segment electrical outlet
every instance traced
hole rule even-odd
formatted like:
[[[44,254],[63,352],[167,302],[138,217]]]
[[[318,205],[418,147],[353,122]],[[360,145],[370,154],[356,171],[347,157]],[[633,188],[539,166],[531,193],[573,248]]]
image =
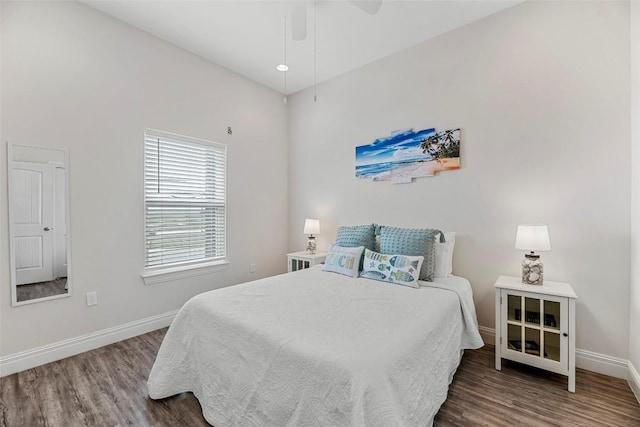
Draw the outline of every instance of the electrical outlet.
[[[250,267],[249,272],[251,273],[255,273],[255,263],[250,263]]]
[[[92,306],[97,305],[97,292],[93,291],[95,292],[90,292],[86,294],[86,302],[87,306]]]

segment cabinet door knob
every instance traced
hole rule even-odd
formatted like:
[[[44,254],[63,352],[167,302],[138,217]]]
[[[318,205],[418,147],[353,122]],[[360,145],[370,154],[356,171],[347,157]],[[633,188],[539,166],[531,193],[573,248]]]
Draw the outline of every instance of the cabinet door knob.
[[[568,335],[566,332],[564,333],[563,334],[564,337],[568,337]]]

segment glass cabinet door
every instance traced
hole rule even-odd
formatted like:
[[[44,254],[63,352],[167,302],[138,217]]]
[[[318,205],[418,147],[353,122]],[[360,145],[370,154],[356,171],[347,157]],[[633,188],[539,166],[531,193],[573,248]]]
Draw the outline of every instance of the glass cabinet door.
[[[310,266],[310,262],[306,260],[296,259],[292,259],[291,262],[291,271],[293,272],[309,268]]]
[[[509,350],[557,362],[561,362],[560,339],[560,315],[561,311],[560,302],[548,300],[543,296],[536,296],[507,293],[507,307],[506,330],[507,343],[502,346]]]
[[[543,324],[545,349],[544,358],[560,362],[560,322],[561,318],[560,313],[560,303],[555,301],[544,300],[544,319]]]

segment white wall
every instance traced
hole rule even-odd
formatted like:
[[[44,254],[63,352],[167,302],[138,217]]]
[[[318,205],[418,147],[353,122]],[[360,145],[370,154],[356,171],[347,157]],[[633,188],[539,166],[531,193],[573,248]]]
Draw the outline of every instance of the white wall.
[[[514,250],[516,224],[538,222],[549,224],[553,251],[543,254],[547,279],[572,283],[579,297],[577,308],[577,347],[595,352],[627,359],[629,338],[630,205],[629,4],[622,2],[527,2],[341,76],[318,86],[318,103],[308,90],[289,97],[289,250],[304,248],[302,229],[305,216],[322,219],[319,247],[326,248],[339,224],[377,223],[411,227],[432,227],[457,232],[454,273],[471,279],[480,325],[494,328],[493,282],[499,274],[519,275],[523,252]],[[355,179],[354,175],[354,148],[401,128],[424,128],[433,126],[440,130],[462,127],[462,168],[401,185]]]
[[[287,195],[287,152],[286,111],[281,95],[77,2],[1,2],[1,88],[2,142],[0,164],[0,200],[6,200],[6,142],[70,149],[71,243],[73,294],[70,298],[12,308],[10,304],[7,205],[0,202],[0,356],[10,354],[178,309],[189,298],[199,292],[286,271]],[[145,286],[140,276],[143,264],[143,201],[142,196],[143,128],[153,128],[228,144],[228,253],[231,264],[221,272],[178,281]],[[84,295],[97,290],[99,305],[87,308]],[[257,274],[249,274],[249,263],[256,262]],[[233,137],[226,136],[227,125],[233,126]]]
[[[631,230],[631,262],[630,309],[629,360],[637,376],[640,368],[640,2],[633,0],[631,4],[631,116],[632,185]],[[636,395],[640,401],[640,377],[633,378],[632,384],[635,388]]]

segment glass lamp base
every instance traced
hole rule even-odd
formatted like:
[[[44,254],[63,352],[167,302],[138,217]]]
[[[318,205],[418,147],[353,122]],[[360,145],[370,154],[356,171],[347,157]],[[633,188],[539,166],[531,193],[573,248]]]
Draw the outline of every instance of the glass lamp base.
[[[539,255],[527,254],[522,262],[522,282],[526,284],[535,285],[543,285],[543,264],[540,260]]]
[[[307,253],[311,254],[315,254],[316,250],[316,244],[315,237],[313,236],[309,236],[308,239],[306,250]]]

